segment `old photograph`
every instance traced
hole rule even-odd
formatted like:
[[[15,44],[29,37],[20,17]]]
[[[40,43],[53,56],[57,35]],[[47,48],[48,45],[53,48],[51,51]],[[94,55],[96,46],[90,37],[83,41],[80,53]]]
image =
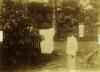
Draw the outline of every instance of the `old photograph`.
[[[100,0],[0,0],[0,72],[100,72]]]

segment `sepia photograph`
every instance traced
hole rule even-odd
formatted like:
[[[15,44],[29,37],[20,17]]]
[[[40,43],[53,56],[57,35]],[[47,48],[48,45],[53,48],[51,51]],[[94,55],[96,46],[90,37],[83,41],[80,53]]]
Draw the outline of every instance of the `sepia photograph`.
[[[0,0],[0,72],[100,72],[100,0]]]

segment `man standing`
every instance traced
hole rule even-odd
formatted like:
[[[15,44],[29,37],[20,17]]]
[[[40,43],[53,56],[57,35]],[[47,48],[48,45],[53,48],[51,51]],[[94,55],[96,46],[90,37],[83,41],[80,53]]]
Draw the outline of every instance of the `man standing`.
[[[67,42],[66,55],[67,53],[68,65],[67,63],[68,67],[68,72],[75,72],[75,68],[76,60],[76,53],[78,48],[78,44],[77,40],[73,34],[72,35],[72,31],[71,30],[68,34]]]

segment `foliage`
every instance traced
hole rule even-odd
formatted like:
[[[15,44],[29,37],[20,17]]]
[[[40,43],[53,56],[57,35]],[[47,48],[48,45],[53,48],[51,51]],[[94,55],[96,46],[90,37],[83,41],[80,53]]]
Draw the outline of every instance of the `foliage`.
[[[95,26],[98,20],[98,13],[95,8],[90,9],[86,10],[85,11],[85,21],[83,22],[85,26],[85,36],[93,36],[93,33],[95,36],[96,33]],[[91,35],[86,35],[86,34],[90,34]]]
[[[55,39],[56,37],[61,38],[65,40],[66,36],[67,38],[67,33],[73,30],[74,32],[76,30],[78,26],[78,21],[79,23],[78,18],[79,20],[78,15],[80,12],[80,7],[78,3],[79,2],[77,2],[73,0],[70,0],[63,2],[61,6],[61,10],[57,10],[57,18],[56,16],[57,23],[56,28],[56,32]],[[75,28],[74,30],[72,29]]]
[[[89,9],[85,9],[79,2],[79,1],[72,0],[68,0],[64,2],[63,2],[61,6],[61,10],[57,10],[57,26],[56,30],[57,28],[56,36],[60,36],[61,35],[63,39],[65,34],[66,36],[69,31],[74,31],[77,35],[78,37],[78,26],[81,22],[82,23],[85,25],[85,34],[88,34],[90,32],[90,34],[92,30],[93,32],[93,26],[94,28],[96,21],[97,23],[97,11],[96,13],[95,8]],[[88,33],[86,32],[87,30],[88,32]]]
[[[44,4],[45,3],[39,3],[33,2],[28,4],[27,5],[28,9],[31,15],[34,19],[36,22],[39,29],[42,29],[47,28],[45,29],[50,28],[52,27],[52,7]]]
[[[38,47],[34,46],[36,42],[37,43],[40,43],[41,38],[40,37],[39,32],[38,34],[38,30],[35,24],[33,19],[31,17],[25,5],[24,5],[20,3],[16,3],[10,2],[12,3],[4,3],[2,7],[1,6],[0,17],[0,25],[2,29],[4,32],[4,40],[2,46],[2,47],[6,53],[11,54],[9,55],[13,55],[14,52],[14,54],[18,54],[23,53],[20,55],[26,55],[32,53],[34,55],[36,55],[37,52],[36,49],[39,49],[39,45]],[[26,50],[30,50],[29,53],[25,53],[29,51]]]

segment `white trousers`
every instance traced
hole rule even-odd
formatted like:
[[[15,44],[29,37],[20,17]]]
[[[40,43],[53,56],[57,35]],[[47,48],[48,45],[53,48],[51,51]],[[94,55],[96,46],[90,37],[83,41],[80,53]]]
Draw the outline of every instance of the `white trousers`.
[[[68,71],[69,72],[77,72],[75,71],[76,63],[76,56],[67,55],[68,65],[67,63]]]

